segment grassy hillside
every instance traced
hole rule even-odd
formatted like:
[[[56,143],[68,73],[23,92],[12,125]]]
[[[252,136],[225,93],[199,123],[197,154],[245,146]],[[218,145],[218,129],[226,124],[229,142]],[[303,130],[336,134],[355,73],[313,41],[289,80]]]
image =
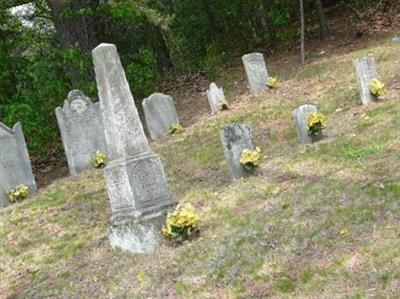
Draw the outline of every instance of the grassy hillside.
[[[245,86],[244,72],[239,64],[226,70],[217,82],[222,83],[230,100],[235,99],[232,109],[215,117],[201,116],[184,133],[150,145],[161,155],[172,189],[178,200],[194,203],[201,215],[201,237],[176,248],[163,243],[154,253],[136,255],[109,248],[106,233],[110,213],[101,171],[87,172],[75,177],[57,181],[33,198],[0,211],[0,298],[122,298],[367,298],[399,298],[400,292],[400,50],[386,37],[347,50],[333,48],[324,55],[311,55],[309,64],[303,67],[289,63],[290,58],[267,62],[273,75],[280,79],[279,88],[255,98],[245,93],[237,97],[236,92]],[[219,127],[234,121],[248,122],[254,129],[255,143],[263,149],[262,176],[229,182],[219,135]],[[389,93],[380,103],[361,107],[351,60],[369,53],[375,54],[382,79],[387,85]],[[305,102],[315,103],[329,118],[327,138],[310,146],[297,145],[291,114],[292,109]],[[191,107],[197,107],[196,96],[192,95]]]

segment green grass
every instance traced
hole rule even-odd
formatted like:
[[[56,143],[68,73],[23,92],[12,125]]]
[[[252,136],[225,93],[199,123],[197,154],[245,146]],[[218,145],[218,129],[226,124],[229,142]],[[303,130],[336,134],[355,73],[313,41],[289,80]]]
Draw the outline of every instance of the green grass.
[[[109,206],[101,171],[88,172],[56,182],[28,200],[0,211],[0,294],[14,298],[72,297],[95,298],[121,297],[142,298],[398,298],[400,294],[400,174],[400,105],[398,68],[393,62],[398,59],[396,50],[387,40],[379,46],[370,43],[367,48],[346,52],[338,50],[325,57],[314,57],[307,66],[271,67],[281,78],[279,88],[254,98],[246,94],[237,99],[232,109],[217,116],[200,118],[181,135],[169,137],[150,146],[161,156],[173,193],[180,200],[196,205],[201,217],[200,237],[177,247],[162,243],[153,253],[137,255],[110,248],[105,234],[110,215]],[[263,149],[262,175],[232,182],[228,180],[219,131],[222,126],[233,121],[247,122],[254,128],[254,142]],[[351,60],[367,53],[374,53],[378,60],[380,73],[389,90],[388,96],[378,103],[367,107],[360,106]],[[314,102],[328,115],[329,121],[325,139],[310,146],[298,146],[291,118],[292,109],[305,102]],[[239,65],[233,72],[228,72],[221,78],[228,95],[235,95],[231,80],[239,81],[244,90],[243,71]]]

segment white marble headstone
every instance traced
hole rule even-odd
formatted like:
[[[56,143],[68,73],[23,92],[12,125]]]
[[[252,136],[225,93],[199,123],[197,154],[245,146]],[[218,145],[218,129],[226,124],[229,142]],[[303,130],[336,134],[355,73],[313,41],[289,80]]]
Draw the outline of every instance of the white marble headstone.
[[[362,104],[367,105],[377,100],[377,97],[371,94],[369,81],[374,78],[378,78],[378,73],[376,63],[374,57],[370,56],[368,57],[364,57],[354,60],[353,63],[356,73],[359,90]]]
[[[218,88],[218,87],[215,82],[211,83],[209,88],[206,92],[210,108],[213,115],[217,113],[219,109],[219,105],[220,103],[225,101],[225,98],[224,93],[222,88]]]

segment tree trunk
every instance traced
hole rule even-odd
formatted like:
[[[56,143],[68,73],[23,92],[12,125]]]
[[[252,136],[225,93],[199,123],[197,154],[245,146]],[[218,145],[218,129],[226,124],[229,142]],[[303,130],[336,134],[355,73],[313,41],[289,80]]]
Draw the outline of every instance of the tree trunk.
[[[57,34],[57,38],[62,48],[68,48],[78,46],[83,52],[91,51],[97,44],[95,29],[95,23],[93,17],[81,12],[80,10],[88,7],[85,0],[46,0],[47,3],[51,11],[52,17]],[[97,7],[99,4],[99,0],[91,0],[90,3],[93,7]]]
[[[323,5],[321,0],[315,0],[314,2],[315,4],[319,20],[320,36],[320,40],[323,41],[327,38],[329,33],[329,29],[327,19],[324,10]]]
[[[301,27],[301,63],[304,64],[305,64],[305,45],[304,47],[305,39],[305,28],[304,13],[304,9],[303,0],[300,0],[300,9]]]

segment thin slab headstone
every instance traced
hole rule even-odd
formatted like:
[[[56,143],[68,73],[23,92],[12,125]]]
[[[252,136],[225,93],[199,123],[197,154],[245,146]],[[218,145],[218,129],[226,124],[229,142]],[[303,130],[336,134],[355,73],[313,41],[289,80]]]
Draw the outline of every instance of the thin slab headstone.
[[[302,144],[308,144],[312,143],[312,139],[310,135],[309,136],[309,131],[308,127],[307,120],[308,115],[312,112],[317,112],[318,110],[316,106],[312,104],[304,104],[293,110],[293,117],[297,133],[297,138],[299,143]]]
[[[264,91],[266,88],[266,84],[268,77],[268,73],[263,54],[261,53],[251,53],[243,56],[242,55],[242,59],[250,88],[250,91],[254,94]]]
[[[244,149],[254,150],[254,147],[252,143],[252,131],[250,126],[246,124],[235,123],[224,126],[221,131],[220,129],[220,134],[224,150],[224,155],[227,162],[229,171],[229,175],[231,179],[235,179],[248,176],[251,174],[242,166],[239,160],[242,153]]]
[[[377,97],[371,94],[369,81],[374,78],[378,78],[378,73],[376,63],[374,57],[363,57],[352,61],[356,72],[358,84],[361,100],[363,105],[367,105],[377,100]]]
[[[172,124],[179,123],[179,121],[176,110],[175,105],[171,96],[160,93],[154,93],[149,97],[144,99],[142,103],[143,109],[148,130],[150,134],[151,139],[156,140],[161,139],[166,133]]]
[[[93,104],[89,97],[79,90],[72,90],[68,95],[67,100],[65,100],[63,108],[57,107],[55,111],[69,168],[70,174],[73,175],[83,170],[92,168],[91,161],[97,150],[107,153],[104,132],[103,116],[99,102]]]
[[[212,82],[209,87],[209,88],[206,92],[208,100],[212,115],[214,115],[218,112],[220,107],[219,108],[220,103],[225,102],[225,98],[224,93],[222,88],[217,88],[219,87],[215,84],[217,83]]]
[[[107,144],[108,154],[110,161],[104,170],[107,190],[111,206],[112,216],[108,234],[111,245],[133,252],[142,252],[151,251],[159,242],[161,225],[165,222],[167,209],[175,205],[174,201],[170,192],[159,156],[155,154],[150,150],[136,106],[121,63],[115,45],[102,43],[92,51],[100,103],[102,108],[105,126],[105,136]]]
[[[5,206],[9,203],[7,193],[7,191],[16,187],[21,184],[22,184],[28,187],[31,193],[35,192],[37,189],[27,148],[21,125],[20,123],[15,124],[12,130],[0,122],[0,206]]]

